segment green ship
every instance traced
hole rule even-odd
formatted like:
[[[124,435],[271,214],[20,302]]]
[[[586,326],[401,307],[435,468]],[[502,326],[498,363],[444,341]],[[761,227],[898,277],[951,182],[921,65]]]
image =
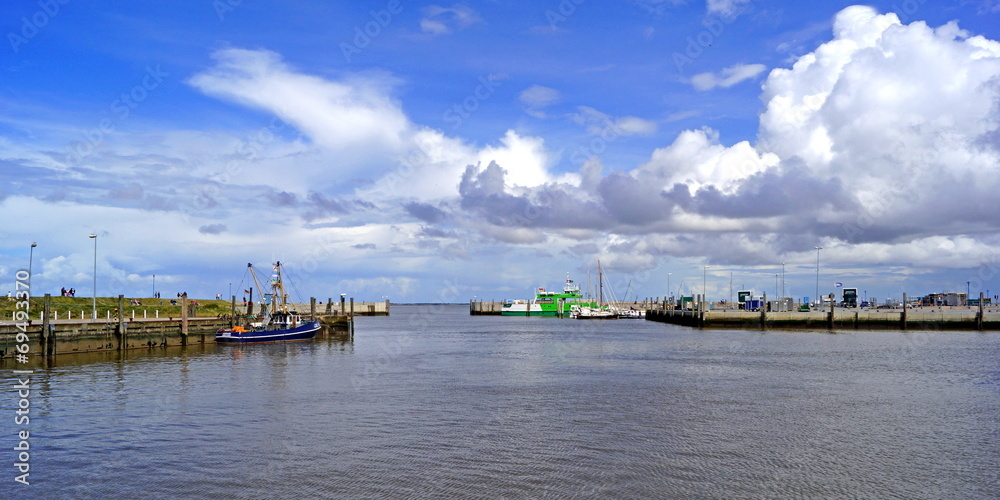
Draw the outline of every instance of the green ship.
[[[543,288],[537,288],[534,300],[508,300],[503,305],[501,315],[508,316],[570,316],[571,306],[588,307],[598,307],[597,302],[584,299],[579,286],[570,279],[568,273],[562,292],[547,291]],[[562,304],[562,313],[559,313],[560,304]]]

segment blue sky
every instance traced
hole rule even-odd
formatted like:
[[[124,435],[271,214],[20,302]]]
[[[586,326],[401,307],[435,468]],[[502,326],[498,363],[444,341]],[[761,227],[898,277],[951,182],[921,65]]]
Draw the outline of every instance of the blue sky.
[[[557,287],[567,271],[582,281],[600,259],[622,295],[629,281],[638,297],[662,296],[669,293],[700,293],[704,278],[710,298],[728,299],[730,282],[774,294],[774,276],[785,262],[786,291],[796,297],[816,295],[816,246],[821,246],[820,287],[828,294],[836,281],[880,297],[947,291],[1000,291],[996,195],[1000,182],[1000,4],[995,0],[952,2],[799,3],[737,0],[684,1],[420,2],[274,2],[228,0],[188,2],[84,2],[49,0],[8,5],[3,18],[0,100],[0,271],[9,289],[32,244],[35,294],[71,287],[90,295],[94,253],[90,232],[98,233],[98,295],[150,295],[155,273],[158,291],[206,296],[237,289],[246,262],[285,261],[302,295],[422,301],[524,298],[536,287]]]

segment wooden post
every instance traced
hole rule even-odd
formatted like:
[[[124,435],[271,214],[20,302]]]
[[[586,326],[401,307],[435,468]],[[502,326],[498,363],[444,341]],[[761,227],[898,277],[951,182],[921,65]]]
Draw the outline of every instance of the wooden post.
[[[979,295],[979,308],[977,318],[977,330],[983,330],[984,316],[984,295],[982,290]]]
[[[125,328],[124,315],[124,295],[120,294],[118,297],[118,306],[117,311],[118,323],[117,328],[119,339],[119,344],[118,349],[121,350],[127,349],[127,336]]]
[[[52,333],[50,330],[50,312],[51,294],[45,293],[43,300],[43,316],[41,336],[42,351],[44,356],[49,356],[54,354],[53,350],[55,344]]]
[[[349,325],[350,335],[352,339],[354,335],[354,300],[353,296],[350,300],[350,312]]]
[[[903,310],[901,316],[901,327],[903,331],[907,330],[907,295],[904,291],[903,296]]]
[[[345,306],[345,302],[346,300],[344,295],[342,293],[341,297],[339,315],[345,315],[346,317],[347,312]]]
[[[828,326],[831,331],[834,327],[834,293],[829,294],[830,305],[830,309],[828,319]]]
[[[188,300],[186,296],[182,296],[181,305],[181,345],[185,346],[188,345],[188,318],[189,314],[188,307]]]
[[[385,312],[387,316],[390,315],[390,307],[391,307],[389,298],[388,300],[387,298],[385,301]]]
[[[231,299],[231,312],[229,326],[230,329],[234,328],[235,324],[236,297],[234,294]]]
[[[317,302],[315,297],[310,297],[310,319],[314,321],[317,317],[317,310],[316,306]]]
[[[329,315],[332,314],[332,298],[328,298],[328,303],[327,301],[326,307],[325,314]]]
[[[767,308],[767,297],[765,292],[762,296],[762,304],[760,318],[760,326],[762,330],[766,330],[767,328],[766,322],[767,318],[766,310]]]

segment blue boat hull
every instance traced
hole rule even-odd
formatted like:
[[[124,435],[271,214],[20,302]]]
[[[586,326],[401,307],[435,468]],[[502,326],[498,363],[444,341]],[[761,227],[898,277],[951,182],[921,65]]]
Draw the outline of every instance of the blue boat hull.
[[[321,327],[319,321],[311,321],[294,328],[265,331],[255,331],[239,332],[226,330],[216,334],[216,342],[223,344],[233,344],[281,342],[313,339]]]

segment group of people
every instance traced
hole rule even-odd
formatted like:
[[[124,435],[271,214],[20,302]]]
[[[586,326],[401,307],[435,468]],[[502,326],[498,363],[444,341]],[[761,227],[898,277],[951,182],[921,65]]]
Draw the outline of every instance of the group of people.
[[[64,287],[62,288],[61,289],[61,296],[68,297],[75,297],[75,288],[70,288],[68,289]]]

